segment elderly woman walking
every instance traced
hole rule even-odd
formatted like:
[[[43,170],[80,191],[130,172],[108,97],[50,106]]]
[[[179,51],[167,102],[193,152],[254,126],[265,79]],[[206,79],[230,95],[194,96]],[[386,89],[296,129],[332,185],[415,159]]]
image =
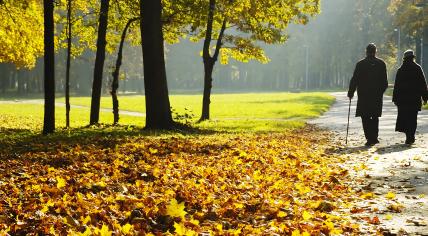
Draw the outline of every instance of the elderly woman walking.
[[[425,105],[427,103],[428,97],[427,85],[422,68],[416,63],[414,61],[415,56],[413,50],[407,50],[404,54],[403,63],[397,72],[393,93],[393,102],[398,108],[398,114],[396,124],[396,131],[406,133],[406,139],[405,143],[409,145],[413,144],[415,141],[415,135],[417,124],[417,116],[422,106],[422,99]]]

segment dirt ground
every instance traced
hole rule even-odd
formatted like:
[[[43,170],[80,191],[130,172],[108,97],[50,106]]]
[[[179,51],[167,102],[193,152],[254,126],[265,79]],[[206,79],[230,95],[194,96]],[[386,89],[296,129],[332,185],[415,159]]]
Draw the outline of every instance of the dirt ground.
[[[347,167],[353,178],[351,185],[364,196],[354,209],[354,220],[362,224],[362,231],[368,234],[374,234],[379,231],[385,235],[428,235],[428,111],[419,112],[418,123],[418,128],[415,145],[409,146],[404,144],[405,135],[394,131],[397,110],[389,97],[384,98],[383,115],[380,120],[379,144],[369,148],[364,146],[365,140],[360,118],[355,116],[356,97],[352,101],[349,134],[347,146],[345,142],[347,118],[349,101],[345,93],[332,93],[336,98],[336,102],[331,109],[318,119],[309,122],[332,131],[333,140],[341,147],[335,151],[348,157]]]

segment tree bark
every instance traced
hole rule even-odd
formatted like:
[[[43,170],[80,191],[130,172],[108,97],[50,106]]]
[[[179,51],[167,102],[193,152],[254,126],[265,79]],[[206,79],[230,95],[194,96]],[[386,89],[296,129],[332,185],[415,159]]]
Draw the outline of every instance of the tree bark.
[[[105,58],[106,37],[106,33],[108,24],[108,20],[109,0],[101,0],[101,7],[100,11],[98,33],[97,48],[94,71],[94,76],[92,88],[91,112],[90,115],[90,125],[97,124],[99,123],[100,102],[102,85],[103,70]]]
[[[72,8],[71,4],[71,0],[67,0],[67,52],[66,73],[65,92],[65,96],[66,116],[66,127],[69,128],[70,126],[70,74],[71,54],[71,48],[72,44],[71,43],[72,31],[71,14]]]
[[[55,128],[55,84],[54,61],[54,20],[53,13],[54,9],[53,0],[43,0],[44,8],[44,98],[45,102],[44,107],[44,117],[43,134],[45,135],[54,132]]]
[[[169,99],[165,67],[164,50],[164,42],[162,29],[161,16],[162,11],[161,0],[140,0],[140,11],[141,19],[140,26],[142,41],[142,45],[144,69],[144,74],[146,106],[146,129],[171,129],[174,125],[172,118]]]
[[[210,119],[210,98],[212,86],[212,80],[213,82],[212,75],[214,66],[218,58],[219,53],[222,46],[222,41],[227,21],[225,17],[218,37],[214,54],[211,56],[209,51],[210,45],[212,39],[212,35],[214,16],[215,7],[216,1],[214,0],[210,0],[209,7],[206,33],[204,41],[203,50],[204,74],[204,88],[202,108],[202,113],[199,122]]]
[[[128,21],[122,33],[117,57],[115,70],[113,71],[112,75],[113,77],[111,95],[112,95],[113,109],[114,120],[113,124],[115,125],[118,124],[119,120],[119,102],[117,97],[117,93],[119,86],[119,79],[120,69],[122,62],[123,47],[126,36],[128,29],[132,23],[140,19],[141,18],[135,18],[128,20]]]

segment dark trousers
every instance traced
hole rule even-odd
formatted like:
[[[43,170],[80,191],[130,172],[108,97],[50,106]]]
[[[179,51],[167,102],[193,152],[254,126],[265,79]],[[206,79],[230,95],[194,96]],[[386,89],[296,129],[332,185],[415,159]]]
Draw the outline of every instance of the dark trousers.
[[[362,116],[361,118],[362,118],[363,127],[365,136],[367,141],[375,141],[378,139],[379,125],[379,118],[377,117]]]

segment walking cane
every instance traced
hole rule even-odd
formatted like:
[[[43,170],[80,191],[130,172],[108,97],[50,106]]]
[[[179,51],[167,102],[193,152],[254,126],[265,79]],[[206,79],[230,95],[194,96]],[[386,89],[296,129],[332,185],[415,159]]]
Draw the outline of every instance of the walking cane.
[[[349,99],[348,117],[347,124],[346,136],[345,145],[347,145],[348,141],[349,124],[350,118],[351,103],[352,99],[350,98]]]

